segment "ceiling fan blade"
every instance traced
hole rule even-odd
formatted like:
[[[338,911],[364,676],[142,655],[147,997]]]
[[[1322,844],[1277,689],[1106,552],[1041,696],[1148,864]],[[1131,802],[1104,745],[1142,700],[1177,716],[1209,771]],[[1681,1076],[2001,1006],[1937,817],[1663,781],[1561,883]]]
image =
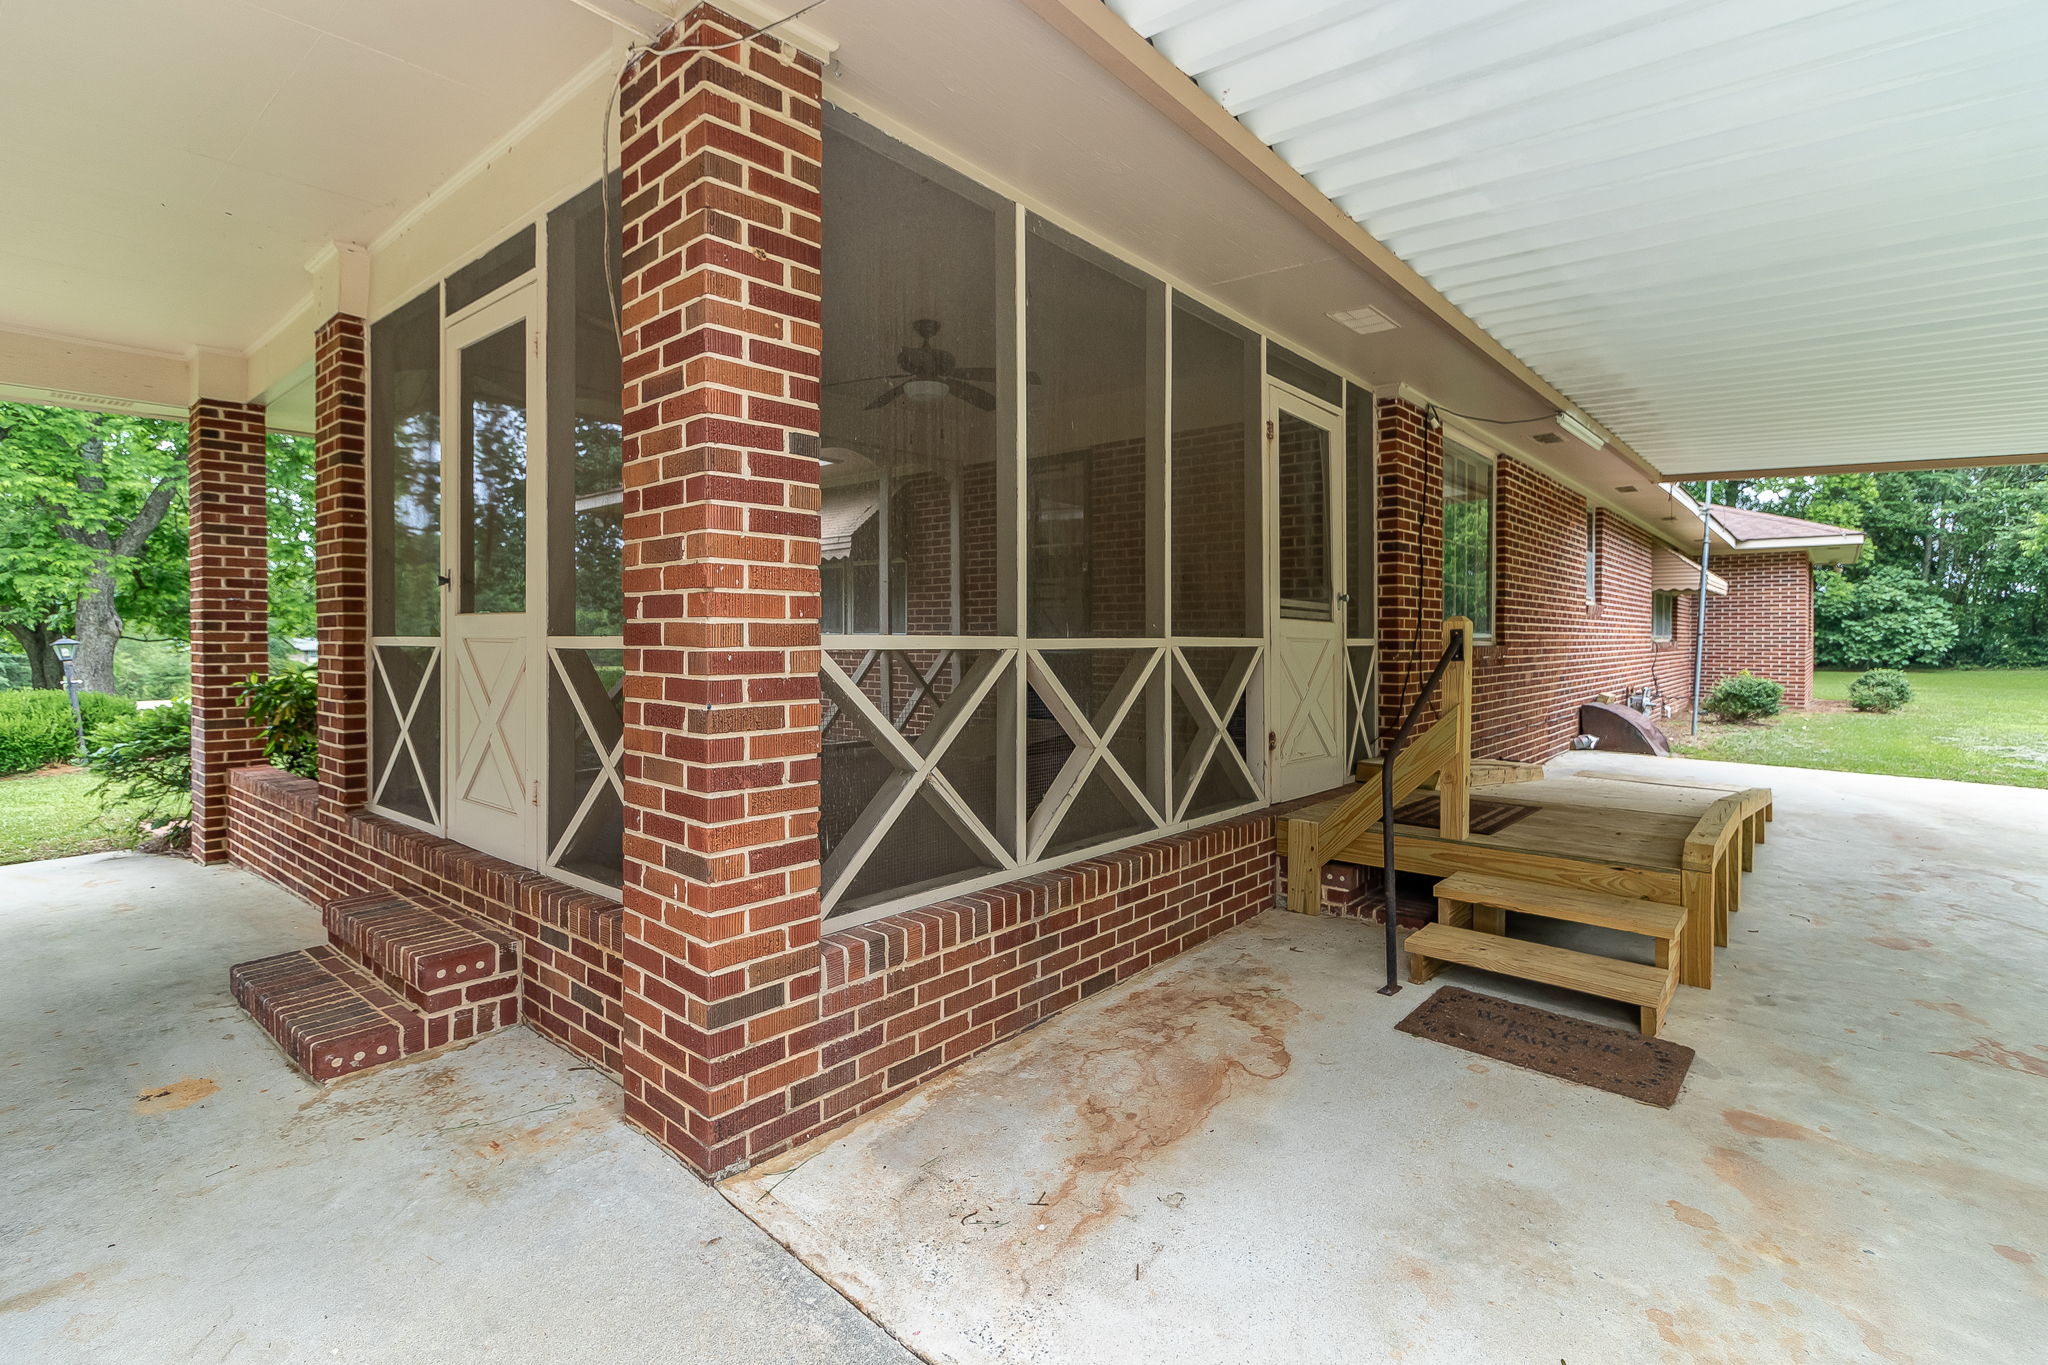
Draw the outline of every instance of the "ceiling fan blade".
[[[989,367],[963,367],[952,370],[952,377],[963,380],[985,383],[993,383],[997,377],[996,371]]]
[[[827,388],[833,388],[880,381],[898,381],[912,377],[906,374],[900,373],[884,374],[832,381],[823,386]]]
[[[889,405],[902,396],[905,387],[903,383],[898,383],[886,390],[879,396],[865,406],[864,410],[873,410]]]
[[[947,379],[947,387],[953,396],[984,411],[993,411],[998,407],[995,396],[980,388],[957,379]]]

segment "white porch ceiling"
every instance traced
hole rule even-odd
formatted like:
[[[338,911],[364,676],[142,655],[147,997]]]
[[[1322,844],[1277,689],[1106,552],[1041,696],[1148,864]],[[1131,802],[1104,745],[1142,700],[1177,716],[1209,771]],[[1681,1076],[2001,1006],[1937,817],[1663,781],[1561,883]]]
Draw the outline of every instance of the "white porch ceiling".
[[[617,42],[613,25],[568,0],[104,0],[82,7],[53,0],[0,0],[0,179],[8,200],[0,218],[0,327],[173,353],[195,346],[242,351],[308,295],[307,261],[329,240],[368,242],[483,153]],[[591,128],[591,162],[596,175],[599,129]]]
[[[1669,475],[2000,460],[2048,452],[2048,251],[2048,7],[2032,0],[1188,0],[1104,0],[1256,135],[1515,354]]]

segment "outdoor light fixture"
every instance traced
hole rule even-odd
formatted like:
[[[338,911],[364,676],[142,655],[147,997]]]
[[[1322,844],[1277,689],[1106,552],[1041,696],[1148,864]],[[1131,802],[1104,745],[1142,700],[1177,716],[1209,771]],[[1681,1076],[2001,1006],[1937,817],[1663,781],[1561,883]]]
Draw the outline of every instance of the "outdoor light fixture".
[[[67,636],[54,641],[51,647],[63,668],[65,689],[73,716],[78,756],[83,759],[88,753],[78,694],[78,688],[72,673],[72,666],[78,643],[75,639]]]
[[[1584,421],[1568,411],[1560,411],[1555,419],[1558,426],[1569,434],[1590,447],[1597,449],[1605,448],[1607,442],[1596,433]]]

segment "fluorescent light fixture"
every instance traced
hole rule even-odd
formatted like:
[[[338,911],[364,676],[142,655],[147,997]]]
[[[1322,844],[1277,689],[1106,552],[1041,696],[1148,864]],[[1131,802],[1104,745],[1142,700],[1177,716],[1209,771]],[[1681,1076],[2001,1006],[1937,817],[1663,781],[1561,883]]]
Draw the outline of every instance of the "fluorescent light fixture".
[[[1396,329],[1399,324],[1377,309],[1367,305],[1358,308],[1326,314],[1330,319],[1360,334],[1371,334]]]
[[[1595,449],[1606,448],[1607,442],[1581,419],[1569,411],[1561,411],[1555,419],[1558,426],[1566,432],[1585,444]]]

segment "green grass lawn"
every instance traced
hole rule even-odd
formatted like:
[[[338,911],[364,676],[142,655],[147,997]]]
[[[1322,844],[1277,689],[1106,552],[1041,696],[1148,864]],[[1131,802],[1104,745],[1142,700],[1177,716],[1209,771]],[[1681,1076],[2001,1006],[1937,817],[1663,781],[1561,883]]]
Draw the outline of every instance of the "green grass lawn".
[[[1889,714],[1867,714],[1845,709],[1849,685],[1857,673],[1821,670],[1815,677],[1816,708],[1809,713],[1790,712],[1757,725],[1702,724],[1699,742],[1691,742],[1679,728],[1673,748],[1691,757],[1782,766],[1936,778],[2048,789],[2048,669],[1915,672],[1908,673],[1916,696],[1903,710]]]
[[[0,865],[134,847],[140,842],[137,818],[103,810],[91,790],[96,779],[86,772],[62,771],[0,778]]]

